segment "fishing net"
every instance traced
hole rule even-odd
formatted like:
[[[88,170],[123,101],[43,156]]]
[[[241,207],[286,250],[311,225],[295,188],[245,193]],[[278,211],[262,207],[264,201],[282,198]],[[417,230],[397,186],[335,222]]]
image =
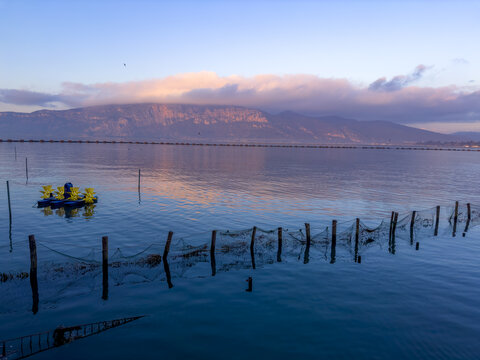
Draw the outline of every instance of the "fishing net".
[[[394,253],[401,244],[413,244],[436,236],[464,234],[480,223],[480,205],[459,204],[458,206],[442,207],[437,217],[437,208],[392,215],[374,226],[358,220],[339,222],[335,223],[335,241],[333,241],[333,224],[312,226],[309,240],[306,228],[294,229],[272,229],[252,228],[240,230],[217,230],[214,234],[207,232],[186,236],[171,236],[166,260],[164,256],[167,240],[163,239],[139,249],[137,245],[110,248],[109,255],[108,277],[110,286],[147,282],[166,281],[171,288],[176,278],[214,275],[237,269],[256,269],[276,263],[297,262],[301,263],[318,262],[356,261],[374,249]],[[54,306],[64,298],[81,296],[95,292],[101,295],[103,286],[102,257],[102,248],[66,242],[37,239],[38,268],[37,273],[40,302],[43,306]],[[33,293],[28,268],[19,268],[9,272],[0,268],[0,290],[2,299],[15,299],[15,309],[32,309]],[[12,312],[9,301],[0,301],[0,313]],[[28,241],[22,244],[22,256],[28,257]]]

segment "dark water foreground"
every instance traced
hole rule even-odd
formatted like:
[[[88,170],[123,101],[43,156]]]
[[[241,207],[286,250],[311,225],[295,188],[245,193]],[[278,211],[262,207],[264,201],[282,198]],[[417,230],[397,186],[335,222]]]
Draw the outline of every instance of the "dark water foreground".
[[[4,214],[1,218],[0,273],[29,273],[28,234],[36,234],[38,257],[38,312],[32,313],[32,294],[29,278],[16,278],[0,283],[0,340],[67,326],[140,315],[147,316],[40,354],[35,358],[240,358],[382,358],[473,359],[479,354],[480,317],[478,279],[479,229],[474,221],[464,237],[465,203],[480,204],[480,196],[473,185],[479,173],[477,154],[421,152],[299,149],[206,149],[90,144],[17,144],[17,162],[11,144],[0,144],[0,178],[11,181],[13,227],[9,226],[6,192],[0,192],[0,204],[4,203]],[[80,209],[73,214],[60,209],[37,209],[32,207],[41,185],[59,185],[68,180],[81,187],[94,186],[101,199],[94,209]],[[106,301],[102,282],[101,236],[109,235],[109,287]],[[394,252],[389,239],[389,222],[392,209],[400,213]],[[174,232],[168,266],[170,281],[161,257],[169,229]],[[215,276],[213,276],[209,250],[212,229],[218,229]],[[363,261],[355,262],[354,217],[362,220],[359,250]],[[339,220],[335,262],[331,262],[331,219]],[[455,199],[460,201],[459,229],[453,238],[451,216]],[[442,205],[439,235],[433,236],[435,205]],[[419,212],[412,242],[408,220],[411,209]],[[249,248],[253,224],[258,226],[254,254],[255,270]],[[281,263],[277,258],[278,248],[276,227],[284,227]],[[305,222],[311,223],[312,241],[306,261]],[[29,182],[25,182],[24,156],[29,158]],[[138,168],[142,168],[142,190],[137,192]],[[251,276],[252,292],[246,291]]]

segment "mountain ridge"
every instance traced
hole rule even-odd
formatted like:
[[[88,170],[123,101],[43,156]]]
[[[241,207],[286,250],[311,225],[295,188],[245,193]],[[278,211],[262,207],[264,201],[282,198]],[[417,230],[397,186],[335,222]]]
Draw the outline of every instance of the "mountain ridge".
[[[372,121],[361,121],[334,116],[308,116],[289,111],[276,114],[271,114],[261,110],[238,106],[143,103],[145,104],[103,105],[63,110],[40,110],[30,113],[0,112],[0,138],[29,138],[82,140],[87,139],[137,140],[222,141],[292,142],[318,143],[367,144],[383,143],[404,144],[428,141],[448,141],[456,138],[450,136],[380,120]]]

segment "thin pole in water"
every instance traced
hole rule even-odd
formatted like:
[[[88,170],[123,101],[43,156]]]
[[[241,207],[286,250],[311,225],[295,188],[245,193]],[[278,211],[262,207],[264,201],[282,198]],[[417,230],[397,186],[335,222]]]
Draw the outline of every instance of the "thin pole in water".
[[[438,236],[439,221],[440,213],[440,206],[437,206],[436,209],[436,220],[435,225],[434,236]]]
[[[216,272],[216,265],[215,254],[216,236],[216,230],[213,230],[212,233],[211,241],[210,254],[211,262],[212,276],[215,276]]]
[[[30,261],[30,281],[32,292],[32,311],[35,315],[38,311],[39,296],[38,291],[37,268],[37,256],[36,243],[34,235],[29,235],[28,240],[29,238]]]
[[[281,262],[282,261],[281,258],[282,251],[283,231],[282,227],[279,227],[278,230],[278,243],[277,258],[277,262]]]
[[[336,251],[336,230],[337,222],[336,220],[332,220],[332,235],[331,254],[331,259],[330,263],[332,263],[332,265],[335,261]]]
[[[468,230],[471,219],[471,204],[469,203],[467,203],[467,220],[463,235],[464,237]]]
[[[102,299],[107,301],[108,297],[108,236],[103,236],[102,239],[102,260],[103,286]]]
[[[12,219],[11,204],[10,195],[9,182],[8,180],[6,181],[7,189],[8,204],[9,210],[9,219],[11,225]]]
[[[355,256],[354,261],[356,262],[358,259],[359,241],[359,235],[360,219],[358,218],[356,218],[356,226],[355,243]]]
[[[410,239],[411,245],[413,245],[414,237],[414,228],[416,213],[416,211],[413,211],[412,214],[410,226]]]
[[[25,161],[26,173],[26,178],[28,182],[28,158],[26,157]]]
[[[459,203],[457,200],[455,203],[454,218],[454,220],[452,236],[455,237],[456,235],[456,231],[458,216],[458,209]]]

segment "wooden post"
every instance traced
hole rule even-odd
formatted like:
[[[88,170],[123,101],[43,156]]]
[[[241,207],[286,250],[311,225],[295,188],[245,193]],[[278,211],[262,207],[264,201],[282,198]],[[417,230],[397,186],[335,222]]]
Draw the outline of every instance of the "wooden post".
[[[34,235],[29,235],[28,240],[29,238],[30,262],[30,281],[32,292],[32,311],[35,315],[38,311],[39,297],[38,290],[37,267],[37,256],[36,243]]]
[[[389,244],[388,242],[389,248],[389,252],[391,252],[391,248],[392,234],[394,219],[395,212],[393,211],[392,210],[391,217],[390,225],[389,230]]]
[[[26,172],[26,178],[28,182],[28,159],[27,156],[25,160]]]
[[[456,235],[456,231],[458,216],[458,207],[459,203],[457,200],[455,203],[454,218],[454,220],[452,236],[455,237]]]
[[[168,255],[172,239],[173,235],[173,232],[171,231],[169,231],[167,239],[164,250],[163,256],[163,260],[165,261]]]
[[[358,218],[356,218],[356,224],[355,241],[355,246],[354,253],[355,251],[354,260],[356,263],[358,259],[359,241],[359,235],[360,219]]]
[[[358,261],[357,261],[360,265],[361,263],[361,255],[358,256]]]
[[[252,277],[250,277],[247,279],[248,285],[248,289],[247,287],[246,292],[252,292],[253,290],[253,282]]]
[[[210,256],[211,262],[212,276],[215,276],[216,272],[215,250],[216,240],[216,230],[213,230],[212,233],[211,241]]]
[[[467,203],[467,220],[463,235],[464,237],[468,230],[471,219],[471,204],[469,203]]]
[[[307,264],[309,261],[309,253],[311,242],[310,229],[310,225],[309,223],[305,223],[306,239],[306,246],[304,256],[304,264]]]
[[[416,242],[416,250],[419,250],[419,242]]]
[[[335,261],[336,253],[336,230],[337,222],[336,220],[332,220],[332,235],[331,254],[331,259],[330,263],[332,263],[332,265]]]
[[[311,242],[310,229],[310,225],[309,223],[305,223],[306,237],[306,245],[309,249]]]
[[[438,236],[439,221],[440,213],[440,206],[437,206],[436,209],[436,218],[435,225],[434,236]]]
[[[140,192],[140,187],[141,175],[141,171],[139,168],[138,173],[138,189]]]
[[[282,243],[283,239],[282,240],[283,235],[283,231],[282,227],[279,227],[278,230],[278,243],[277,258],[277,262],[281,262],[282,247]]]
[[[391,253],[394,254],[395,254],[395,241],[396,227],[398,219],[398,213],[396,212],[395,211],[394,216],[392,228],[391,245]]]
[[[414,228],[416,213],[416,211],[413,211],[412,214],[410,226],[410,239],[411,245],[413,245],[414,233]]]
[[[252,268],[254,269],[256,268],[255,263],[254,245],[256,233],[256,226],[254,226],[252,230],[251,242],[250,247],[251,258],[252,264]]]
[[[166,278],[168,286],[169,289],[173,287],[173,283],[171,281],[171,275],[168,262],[166,256],[163,260],[164,270],[165,270]]]
[[[102,297],[103,301],[108,299],[108,236],[103,236],[102,239],[102,268],[103,280],[102,284],[103,286]]]
[[[8,180],[6,181],[7,187],[7,192],[8,202],[9,212],[9,216],[10,224],[12,221],[12,215],[11,208],[10,191],[9,186],[9,182]]]

